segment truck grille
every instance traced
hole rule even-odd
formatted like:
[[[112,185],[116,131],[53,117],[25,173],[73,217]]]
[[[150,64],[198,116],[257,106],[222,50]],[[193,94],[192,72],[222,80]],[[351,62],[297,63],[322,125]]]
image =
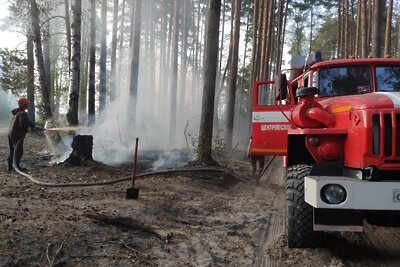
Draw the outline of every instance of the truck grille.
[[[392,157],[400,156],[400,114],[392,113],[388,113],[380,112],[382,113],[372,115],[373,134],[373,138],[372,153],[377,156]]]

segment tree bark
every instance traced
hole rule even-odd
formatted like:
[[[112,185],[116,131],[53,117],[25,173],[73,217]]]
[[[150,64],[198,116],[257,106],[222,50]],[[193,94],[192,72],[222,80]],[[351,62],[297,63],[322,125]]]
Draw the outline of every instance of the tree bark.
[[[96,39],[95,41],[96,33],[96,0],[91,0],[90,26],[90,51],[89,68],[89,72],[88,95],[88,119],[89,125],[93,125],[95,122],[95,69],[96,55],[95,57],[96,49]]]
[[[27,41],[27,93],[27,97],[29,101],[28,110],[28,117],[31,122],[35,123],[35,107],[34,86],[34,48],[32,32],[28,30]]]
[[[71,71],[72,69],[71,78],[70,88],[69,95],[69,108],[67,114],[67,121],[69,126],[78,125],[79,123],[78,119],[79,99],[80,71],[81,53],[81,23],[82,1],[80,0],[73,0],[72,7],[72,11],[73,21],[71,25],[72,31],[72,37],[73,47],[72,45],[73,53],[71,63]]]
[[[110,100],[114,102],[116,95],[116,89],[117,91],[116,84],[116,62],[117,42],[117,36],[118,16],[118,0],[114,0],[113,9],[114,7],[113,16],[113,20],[112,37],[111,58],[111,77]]]
[[[273,47],[272,41],[274,34],[273,30],[274,22],[274,18],[275,0],[270,0],[272,1],[268,1],[268,11],[267,38],[267,44],[265,54],[265,66],[264,71],[265,71],[263,76],[264,80],[269,80],[271,72],[271,63],[272,45]],[[312,36],[312,31],[311,29],[310,36]]]
[[[398,29],[397,36],[397,57],[400,57],[400,20],[398,17],[397,21],[398,19],[397,24]]]
[[[349,42],[349,4],[348,0],[344,0],[343,9],[343,27],[344,25],[343,32],[343,58],[348,58],[349,54],[348,48]]]
[[[368,54],[368,43],[367,24],[367,0],[361,0],[361,57],[363,58],[367,58]]]
[[[259,1],[261,0],[254,0],[253,9],[253,27],[252,38],[253,42],[252,49],[252,58],[251,56],[252,64],[251,78],[252,82],[257,80],[257,75],[259,68],[258,62],[259,54],[258,48],[259,46],[258,44],[260,39],[259,38],[259,13],[260,9],[259,7],[260,3]]]
[[[230,46],[231,50],[230,53],[231,57],[230,68],[230,72],[228,85],[227,92],[227,101],[225,128],[224,135],[225,133],[225,140],[226,150],[229,151],[232,149],[233,127],[234,122],[235,108],[236,91],[237,83],[238,59],[239,50],[240,30],[241,0],[234,0],[234,8],[232,12],[233,27],[231,37],[231,42]]]
[[[212,140],[214,101],[215,96],[216,76],[218,65],[217,61],[215,60],[218,56],[218,46],[219,26],[221,7],[221,0],[211,0],[208,17],[207,36],[205,59],[204,74],[203,97],[201,117],[200,128],[199,133],[198,154],[197,156],[199,161],[206,162],[213,162],[212,153]]]
[[[51,85],[51,77],[50,72],[51,68],[50,57],[50,21],[46,21],[48,22],[44,25],[44,29],[42,37],[43,37],[43,47],[44,59],[45,69],[47,80],[47,85],[49,89],[50,93],[50,98],[51,96],[51,90],[52,92]]]
[[[175,144],[176,140],[175,141],[176,135],[176,128],[177,94],[177,90],[178,68],[178,42],[179,28],[178,30],[179,24],[179,5],[178,0],[175,0],[174,3],[173,27],[172,51],[171,58],[171,68],[172,74],[170,80],[170,104],[171,102],[170,111],[170,125],[169,140],[170,144]]]
[[[71,40],[71,30],[70,25],[69,6],[69,0],[64,0],[65,10],[65,16],[66,32],[67,48],[68,60],[67,58],[68,66],[68,70],[70,73],[71,67],[71,45],[72,47]]]
[[[102,0],[101,12],[102,22],[101,26],[100,45],[100,71],[99,75],[100,80],[99,89],[99,111],[101,112],[105,109],[106,101],[107,87],[106,89],[107,72],[106,74],[107,54],[107,44],[106,40],[107,32],[107,0]]]
[[[185,107],[186,89],[187,64],[187,56],[188,40],[189,20],[188,22],[189,12],[189,1],[184,1],[183,10],[182,32],[181,51],[181,57],[180,78],[180,82],[179,89],[180,87],[179,108],[179,114],[184,114]]]
[[[117,88],[121,88],[124,81],[123,77],[126,75],[122,76],[121,74],[122,70],[122,66],[126,64],[124,58],[126,58],[125,54],[125,49],[123,48],[124,38],[125,29],[124,25],[125,17],[125,12],[126,0],[122,0],[122,6],[120,27],[119,44],[119,50],[118,71],[116,75],[117,79],[116,80],[116,84]]]
[[[36,0],[30,0],[31,6],[30,12],[34,42],[36,47],[36,60],[39,73],[39,78],[41,98],[42,99],[43,115],[45,120],[48,120],[52,118],[52,114],[51,110],[49,90],[47,81],[48,77],[46,75],[44,62],[43,55],[41,36],[40,24],[39,19],[39,10],[37,5]]]
[[[166,99],[167,91],[165,87],[166,65],[166,39],[167,35],[166,35],[168,27],[167,22],[168,21],[167,14],[167,8],[166,1],[168,0],[162,0],[161,24],[160,27],[161,32],[160,41],[160,50],[159,73],[158,85],[159,94],[161,99]],[[158,106],[159,112],[159,116],[165,109],[166,105],[165,101],[159,101]]]
[[[373,57],[377,58],[381,56],[381,50],[380,52],[381,42],[381,35],[380,31],[381,25],[381,7],[380,0],[374,0],[373,7],[372,28],[371,36],[372,54]]]
[[[130,104],[131,102],[129,113],[132,118],[131,122],[134,127],[136,124],[137,99],[138,81],[139,62],[140,52],[140,47],[141,25],[141,18],[142,0],[135,0],[134,11],[132,14],[134,23],[132,26],[133,27],[132,32],[131,62],[130,79],[130,90],[129,88],[130,96]]]
[[[386,21],[385,37],[384,56],[387,57],[391,55],[391,33],[392,27],[391,22],[392,24],[393,3],[393,0],[388,0],[388,7]]]

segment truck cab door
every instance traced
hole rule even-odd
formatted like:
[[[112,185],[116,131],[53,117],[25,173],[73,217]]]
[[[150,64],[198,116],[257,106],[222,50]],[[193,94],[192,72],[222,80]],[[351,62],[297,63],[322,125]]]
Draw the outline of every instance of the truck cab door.
[[[292,124],[290,123],[291,111],[295,104],[293,93],[289,88],[290,84],[286,81],[286,77],[281,77],[276,84],[274,81],[267,81],[255,82],[253,86],[253,102],[252,125],[252,138],[250,144],[250,155],[258,156],[265,155],[281,155],[285,156],[287,153],[287,137],[288,129],[292,128]]]

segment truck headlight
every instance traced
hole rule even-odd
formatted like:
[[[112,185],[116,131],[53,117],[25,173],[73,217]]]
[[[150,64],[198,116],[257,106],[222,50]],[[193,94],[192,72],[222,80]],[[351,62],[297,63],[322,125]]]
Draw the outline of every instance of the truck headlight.
[[[339,204],[345,201],[347,196],[345,188],[343,186],[336,184],[328,184],[324,186],[323,186],[321,190],[321,198],[325,203],[330,204]]]

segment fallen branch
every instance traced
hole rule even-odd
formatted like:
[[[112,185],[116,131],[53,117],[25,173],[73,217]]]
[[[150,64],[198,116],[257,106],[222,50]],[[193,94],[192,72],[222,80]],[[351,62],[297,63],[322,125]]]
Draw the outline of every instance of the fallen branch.
[[[83,214],[82,216],[111,225],[135,230],[140,230],[147,233],[151,234],[155,236],[166,243],[168,243],[171,236],[169,234],[165,235],[164,235],[149,227],[142,224],[142,223],[134,221],[133,219],[125,217],[109,217],[104,215],[96,214]]]
[[[56,258],[62,249],[63,247],[64,241],[65,243],[65,237],[61,244],[59,248],[55,251],[55,253],[53,257],[50,257],[50,252],[49,254],[50,248],[54,245],[53,243],[49,243],[46,249],[46,257],[49,264],[49,267],[52,267]]]
[[[137,254],[138,254],[144,257],[148,257],[146,256],[148,255],[135,249],[124,243],[121,243],[121,245],[122,245],[134,254],[135,257],[138,258]]]

